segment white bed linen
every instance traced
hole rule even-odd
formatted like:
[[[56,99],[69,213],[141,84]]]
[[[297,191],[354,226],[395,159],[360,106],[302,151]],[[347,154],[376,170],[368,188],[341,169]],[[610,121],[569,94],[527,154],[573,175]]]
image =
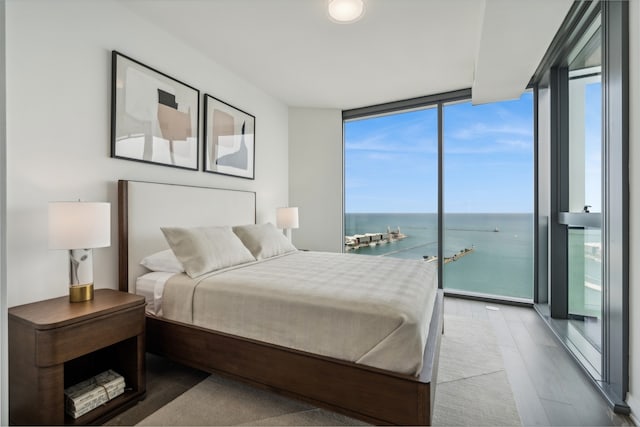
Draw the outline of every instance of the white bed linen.
[[[162,299],[165,285],[170,278],[176,274],[175,272],[150,272],[138,277],[136,280],[136,292],[137,294],[145,297],[146,305],[146,312],[153,315],[162,316]]]
[[[288,254],[227,269],[192,279],[185,274],[177,274],[170,279],[165,287],[162,305],[165,318],[304,351],[411,375],[418,375],[422,369],[423,355],[437,287],[436,263],[358,255],[297,251]]]

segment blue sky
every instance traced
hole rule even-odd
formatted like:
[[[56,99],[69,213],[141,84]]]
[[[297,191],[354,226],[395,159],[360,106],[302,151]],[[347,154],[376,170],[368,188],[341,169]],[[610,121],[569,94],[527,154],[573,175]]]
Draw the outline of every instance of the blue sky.
[[[473,106],[468,102],[448,105],[444,107],[445,177],[445,211],[469,213],[502,212],[533,212],[533,96],[528,91],[518,100]],[[345,212],[437,212],[437,109],[422,110],[354,121],[345,123]]]
[[[601,82],[586,85],[585,90],[585,199],[585,204],[592,205],[591,212],[601,212],[601,163],[602,159],[601,152],[602,143],[601,139],[602,125],[602,92]]]

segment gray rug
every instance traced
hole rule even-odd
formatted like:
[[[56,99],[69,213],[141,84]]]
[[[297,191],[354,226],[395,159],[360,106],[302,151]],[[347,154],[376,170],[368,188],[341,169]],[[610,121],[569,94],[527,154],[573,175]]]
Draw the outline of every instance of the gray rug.
[[[445,316],[445,333],[442,340],[433,421],[433,425],[450,426],[520,426],[521,422],[509,382],[504,367],[501,353],[491,326],[488,321],[451,316]]]
[[[433,420],[434,425],[461,426],[483,426],[488,425],[511,426],[521,424],[495,336],[489,323],[485,321],[445,315],[445,334],[442,341],[435,406]],[[360,421],[275,394],[217,376],[212,375],[141,421],[138,425],[168,426],[243,425],[287,426],[292,425],[366,425]]]

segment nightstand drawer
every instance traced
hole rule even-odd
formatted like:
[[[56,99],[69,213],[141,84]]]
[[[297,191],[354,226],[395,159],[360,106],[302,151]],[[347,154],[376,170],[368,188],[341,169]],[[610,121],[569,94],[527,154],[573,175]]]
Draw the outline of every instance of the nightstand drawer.
[[[36,330],[36,365],[42,367],[50,366],[62,363],[137,335],[144,333],[144,304],[140,306],[77,323],[66,327],[48,330]]]

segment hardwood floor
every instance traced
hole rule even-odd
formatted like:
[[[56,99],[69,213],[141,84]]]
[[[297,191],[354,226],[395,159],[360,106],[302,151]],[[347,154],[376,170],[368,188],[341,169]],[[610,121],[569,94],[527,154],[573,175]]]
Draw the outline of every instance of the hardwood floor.
[[[523,426],[604,426],[633,425],[630,419],[613,413],[595,388],[559,343],[534,309],[448,297],[444,299],[445,315],[468,317],[470,322],[476,319],[488,321],[492,326],[504,361],[504,365]],[[207,374],[169,361],[163,358],[147,354],[147,399],[107,423],[111,425],[132,425],[138,422],[204,379]]]
[[[472,321],[476,319],[488,320],[493,327],[504,362],[505,367],[520,417],[524,426],[565,426],[569,425],[600,426],[633,425],[630,419],[613,413],[593,385],[560,344],[534,309],[455,298],[445,297],[445,314],[467,317]]]

